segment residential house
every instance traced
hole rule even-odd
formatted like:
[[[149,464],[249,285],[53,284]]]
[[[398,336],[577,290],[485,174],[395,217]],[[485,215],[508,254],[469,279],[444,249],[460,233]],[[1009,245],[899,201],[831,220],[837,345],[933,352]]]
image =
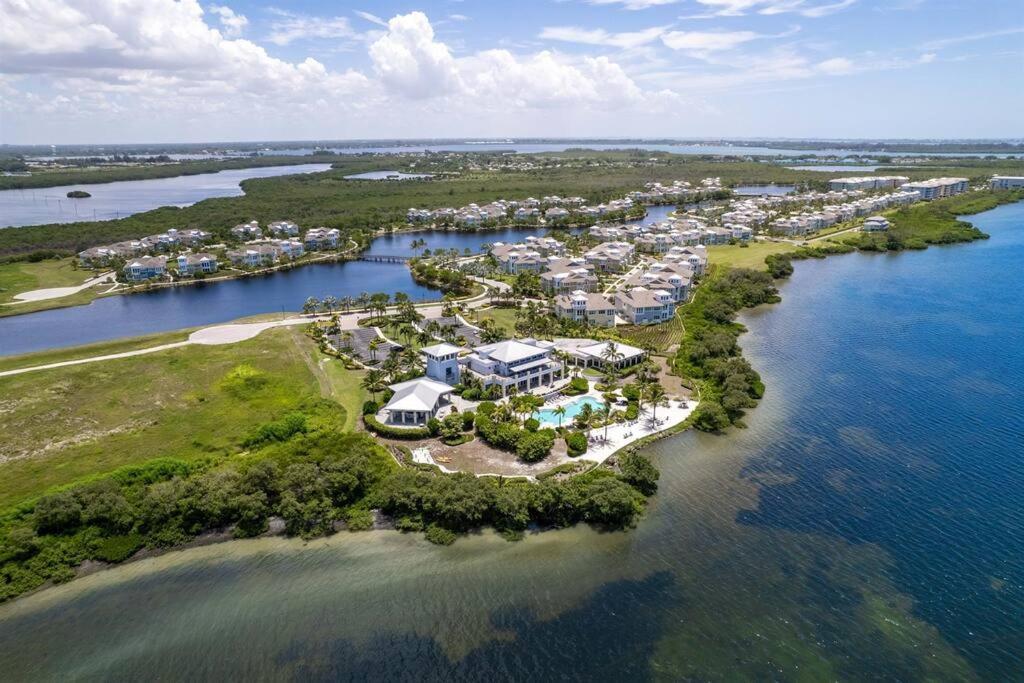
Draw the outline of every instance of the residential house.
[[[218,262],[216,256],[208,253],[192,253],[188,254],[182,254],[177,257],[178,274],[182,276],[187,276],[199,273],[212,273],[218,271]]]
[[[643,287],[632,287],[634,288],[614,293],[614,299],[618,313],[630,323],[636,325],[646,325],[666,322],[673,318],[675,310],[672,294],[664,290],[650,289]]]
[[[889,229],[890,225],[889,221],[885,217],[879,216],[872,216],[865,220],[861,228],[862,231],[866,232],[885,231]]]
[[[228,251],[228,256],[231,261],[236,264],[251,267],[257,267],[265,265],[271,265],[278,262],[281,256],[281,249],[277,244],[259,244],[251,245],[240,249]]]
[[[587,263],[592,265],[596,270],[610,272],[622,271],[634,260],[635,246],[625,242],[605,242],[588,251],[583,255]]]
[[[334,228],[329,229],[322,227],[321,228],[311,229],[307,231],[304,237],[303,242],[305,249],[312,251],[331,249],[335,249],[339,246],[340,232],[338,229]]]
[[[607,298],[601,294],[577,290],[569,294],[561,294],[555,297],[555,313],[557,317],[568,319],[596,327],[610,328],[615,326],[615,304]]]
[[[246,241],[263,238],[262,232],[257,221],[253,220],[248,223],[240,224],[233,227],[230,231],[233,236],[239,240]]]
[[[269,224],[268,229],[271,235],[275,237],[289,237],[298,236],[300,232],[299,228],[294,222],[288,221],[276,221]]]
[[[164,276],[166,273],[166,268],[167,256],[142,256],[131,260],[125,265],[123,271],[127,280],[133,282],[142,281]]]
[[[515,275],[526,272],[540,273],[547,266],[547,260],[536,250],[531,248],[524,244],[506,244],[498,242],[492,246],[490,253],[498,262],[504,272]]]

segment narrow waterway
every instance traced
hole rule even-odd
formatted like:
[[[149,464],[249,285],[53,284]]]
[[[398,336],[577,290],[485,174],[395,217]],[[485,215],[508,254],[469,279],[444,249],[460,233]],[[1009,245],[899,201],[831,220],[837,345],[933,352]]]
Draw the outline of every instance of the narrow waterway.
[[[661,488],[636,531],[602,534],[585,527],[536,534],[514,544],[484,532],[444,549],[396,532],[345,534],[308,543],[281,539],[238,542],[174,553],[97,574],[0,607],[0,660],[9,679],[389,679],[790,680],[1019,680],[1024,669],[1024,429],[1020,414],[1024,391],[1024,298],[1024,209],[1024,202],[971,218],[992,240],[904,254],[851,255],[798,263],[779,303],[743,317],[751,331],[741,341],[769,387],[765,399],[748,417],[749,428],[718,436],[688,433],[659,442],[647,450],[662,471]]]
[[[87,305],[0,318],[0,356],[19,354],[218,323],[258,314],[299,311],[307,297],[356,297],[362,293],[407,293],[415,302],[440,299],[439,290],[415,284],[406,264],[352,261],[344,263],[314,264],[257,277],[161,289],[142,293],[100,298]],[[544,228],[520,227],[494,230],[468,231],[429,230],[397,233],[376,238],[365,254],[371,256],[421,256],[426,250],[451,249],[476,253],[487,243],[520,241],[531,235],[548,234]],[[670,206],[650,207],[645,222],[661,221],[675,208]]]

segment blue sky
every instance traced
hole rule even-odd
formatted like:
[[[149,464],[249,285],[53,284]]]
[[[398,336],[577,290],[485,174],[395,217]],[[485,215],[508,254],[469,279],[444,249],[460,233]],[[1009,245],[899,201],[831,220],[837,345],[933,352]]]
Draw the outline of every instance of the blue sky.
[[[42,143],[341,138],[547,136],[926,138],[1024,137],[1024,16],[1021,0],[995,0],[986,4],[935,0],[565,0],[391,2],[127,0],[0,0],[0,143]]]

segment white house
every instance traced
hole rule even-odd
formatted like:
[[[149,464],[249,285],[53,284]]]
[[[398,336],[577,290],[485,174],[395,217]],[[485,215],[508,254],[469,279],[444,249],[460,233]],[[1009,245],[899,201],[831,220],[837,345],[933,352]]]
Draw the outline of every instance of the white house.
[[[216,256],[207,253],[180,254],[177,259],[178,273],[183,276],[190,275],[197,273],[212,273],[218,271],[218,262]]]
[[[889,229],[890,225],[889,221],[885,218],[881,216],[873,216],[866,219],[861,229],[866,232],[885,231]]]
[[[167,258],[164,256],[142,256],[128,262],[123,269],[127,280],[132,281],[141,281],[163,276],[166,272],[166,266]]]

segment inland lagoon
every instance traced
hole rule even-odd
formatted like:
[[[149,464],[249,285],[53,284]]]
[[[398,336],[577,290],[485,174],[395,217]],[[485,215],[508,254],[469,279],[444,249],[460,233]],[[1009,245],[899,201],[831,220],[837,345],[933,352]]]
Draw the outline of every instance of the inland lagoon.
[[[800,263],[782,289],[783,303],[748,312],[743,346],[769,387],[764,401],[747,415],[748,428],[717,436],[688,432],[647,448],[662,473],[661,486],[637,530],[603,534],[586,527],[532,534],[516,544],[486,532],[442,548],[392,530],[342,535],[310,542],[268,538],[177,551],[108,570],[0,606],[0,653],[6,679],[395,679],[519,679],[1016,680],[1024,669],[1024,448],[1024,355],[1024,202],[970,218],[993,239],[970,244],[883,255],[856,254]]]

